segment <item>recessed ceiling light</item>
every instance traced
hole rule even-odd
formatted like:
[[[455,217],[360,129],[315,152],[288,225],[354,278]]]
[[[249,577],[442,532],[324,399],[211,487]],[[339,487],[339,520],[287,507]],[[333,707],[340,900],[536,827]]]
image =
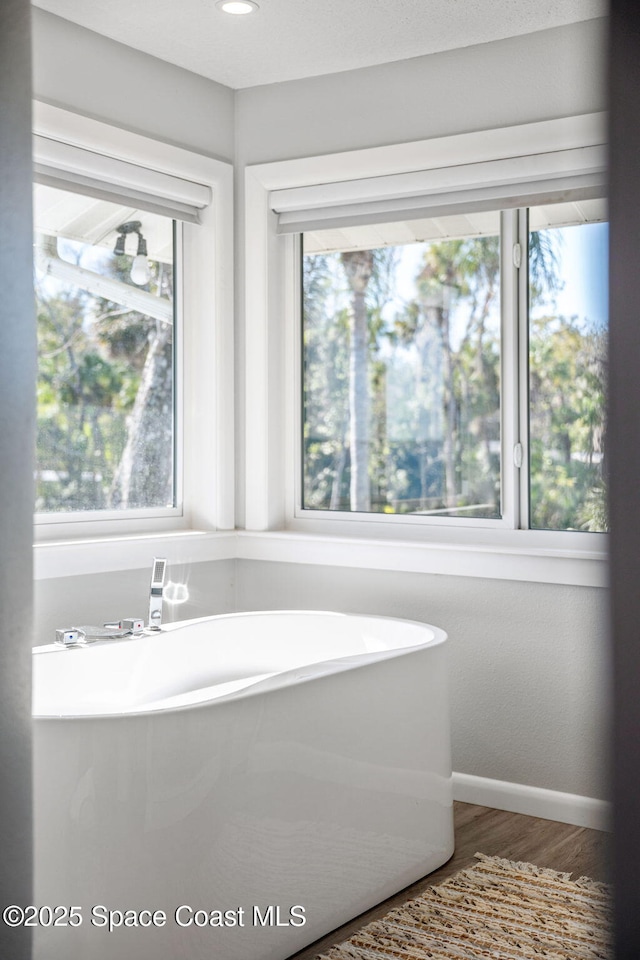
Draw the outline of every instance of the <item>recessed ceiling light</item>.
[[[216,6],[224,12],[235,15],[244,15],[253,13],[259,10],[258,4],[252,0],[218,0]]]

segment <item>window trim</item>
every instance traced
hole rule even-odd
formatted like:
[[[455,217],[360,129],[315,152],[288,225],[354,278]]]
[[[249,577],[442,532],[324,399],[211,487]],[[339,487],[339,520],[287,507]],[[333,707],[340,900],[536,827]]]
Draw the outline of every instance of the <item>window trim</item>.
[[[97,173],[111,162],[121,171],[129,168],[139,176],[150,170],[159,183],[164,176],[189,183],[196,197],[211,196],[210,204],[199,209],[199,224],[183,222],[182,241],[177,245],[178,275],[176,302],[182,301],[182,313],[188,318],[178,345],[178,363],[183,367],[178,382],[176,419],[182,418],[176,458],[183,469],[176,488],[182,487],[182,509],[132,511],[117,517],[70,515],[37,521],[36,540],[46,542],[199,530],[228,530],[234,528],[233,341],[233,165],[36,101],[34,106],[34,130],[37,146],[36,159],[41,159],[48,143],[64,146],[65,155],[77,148],[84,158],[95,156]],[[188,416],[188,411],[207,411],[207,416]]]
[[[383,176],[398,176],[433,167],[493,160],[605,144],[604,114],[588,115],[461,135],[429,141],[250,166],[245,170],[245,477],[245,530],[260,535],[261,551],[265,556],[264,533],[274,532],[274,558],[284,559],[283,546],[294,533],[309,543],[334,537],[355,544],[366,539],[383,551],[386,542],[404,543],[413,555],[418,541],[428,548],[432,558],[440,547],[447,552],[447,569],[451,558],[451,549],[475,553],[479,576],[487,575],[486,552],[510,553],[511,572],[503,563],[494,575],[516,580],[513,565],[525,560],[524,577],[527,558],[535,557],[550,564],[562,558],[564,569],[560,581],[552,578],[550,582],[605,583],[606,535],[598,534],[510,529],[495,530],[453,523],[437,524],[425,519],[344,515],[324,517],[296,515],[297,452],[299,325],[296,260],[299,255],[294,235],[278,235],[277,217],[270,206],[271,191]],[[522,284],[513,284],[503,295],[522,298]],[[599,573],[586,573],[585,562],[599,565]],[[503,356],[513,355],[514,343],[503,344]],[[508,480],[503,491],[515,493],[515,480]],[[318,562],[324,562],[325,548],[317,546]],[[566,565],[567,558],[576,560],[571,572]],[[461,566],[469,576],[469,562]]]

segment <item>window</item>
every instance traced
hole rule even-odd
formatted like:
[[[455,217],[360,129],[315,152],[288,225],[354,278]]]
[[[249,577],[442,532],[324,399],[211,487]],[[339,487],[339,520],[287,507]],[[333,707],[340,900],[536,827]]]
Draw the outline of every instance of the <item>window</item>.
[[[578,200],[498,213],[474,211],[451,216],[305,232],[302,261],[303,320],[302,351],[303,385],[301,510],[357,514],[410,515],[457,523],[504,525],[542,530],[605,531],[607,526],[604,491],[606,331],[606,212],[602,200]],[[516,501],[505,507],[503,493],[517,470]],[[507,295],[510,281],[521,296]],[[506,339],[516,350],[502,349]]]
[[[608,232],[604,202],[591,200],[575,204],[558,205],[555,209],[540,207],[529,210],[529,334],[528,375],[530,526],[534,529],[571,529],[601,532],[607,529],[605,469],[606,431],[607,314],[607,260]],[[583,214],[577,222],[576,213]]]
[[[111,569],[121,550],[116,538],[127,537],[130,552],[140,537],[140,555],[148,556],[150,545],[142,543],[146,535],[156,537],[154,549],[190,533],[206,535],[189,539],[204,560],[217,549],[209,532],[234,527],[233,450],[233,171],[231,165],[41,103],[34,103],[35,235],[34,255],[40,353],[37,468],[37,539],[48,545],[36,555],[47,558],[47,564],[73,572],[84,569],[95,539],[113,539],[113,550],[102,549],[99,569]]]
[[[573,517],[565,530],[543,529],[530,520],[529,460],[528,245],[527,208],[531,208],[531,228],[581,228],[605,217],[604,206],[596,216],[584,204],[606,194],[606,117],[590,114],[420,141],[254,165],[245,170],[243,357],[244,409],[239,457],[244,477],[244,501],[240,506],[245,528],[237,534],[244,556],[259,559],[543,582],[602,586],[607,582],[605,535],[585,529]],[[498,232],[487,226],[485,238],[500,236],[500,337],[491,348],[499,350],[499,422],[482,407],[484,422],[490,428],[488,461],[474,458],[474,432],[461,447],[464,470],[457,476],[456,503],[440,506],[424,497],[419,473],[413,470],[413,488],[387,501],[390,482],[383,470],[369,483],[370,511],[351,509],[351,477],[346,472],[350,454],[342,421],[322,418],[322,403],[332,379],[341,383],[342,414],[346,405],[345,352],[348,344],[337,323],[313,337],[307,326],[320,324],[319,317],[303,317],[305,255],[339,259],[342,253],[482,238],[476,215],[500,211]],[[399,444],[413,442],[414,469],[418,452],[411,436],[408,404],[398,411],[391,401],[384,405]],[[571,462],[589,461],[602,470],[604,443],[590,454],[579,429],[572,439]],[[417,220],[441,222],[451,216],[465,219],[454,233],[414,234]],[[412,348],[386,336],[375,360],[405,360]],[[322,354],[331,363],[310,383],[304,370],[305,350],[315,367]],[[371,399],[382,395],[382,386],[374,382],[368,396],[375,426],[390,432]],[[490,497],[471,486],[479,479],[495,478],[499,468],[499,486]],[[433,469],[423,486],[443,480],[443,462],[431,448]],[[561,220],[534,221],[533,208],[543,208],[546,217],[569,202]],[[436,379],[425,392],[432,405],[444,394]],[[396,309],[391,301],[381,307],[385,324]],[[349,301],[347,281],[343,274],[341,296]],[[384,458],[399,451],[379,444]],[[335,480],[343,457],[342,483]],[[572,315],[559,299],[562,315]],[[521,268],[513,263],[519,249]]]
[[[168,217],[79,193],[36,183],[34,195],[35,227],[35,283],[39,354],[36,467],[36,513],[57,515],[117,511],[168,511],[178,507],[175,406],[176,390],[176,241],[181,226]]]

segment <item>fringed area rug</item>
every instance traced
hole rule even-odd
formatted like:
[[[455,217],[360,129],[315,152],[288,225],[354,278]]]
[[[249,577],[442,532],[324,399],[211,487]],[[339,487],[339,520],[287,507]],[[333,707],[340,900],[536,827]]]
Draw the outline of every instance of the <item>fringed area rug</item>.
[[[476,853],[479,863],[426,890],[422,895],[392,910],[381,919],[370,923],[352,937],[321,955],[317,960],[381,960],[386,957],[407,960],[576,960],[606,960],[610,959],[609,914],[609,890],[606,884],[584,877],[572,881],[569,874]]]

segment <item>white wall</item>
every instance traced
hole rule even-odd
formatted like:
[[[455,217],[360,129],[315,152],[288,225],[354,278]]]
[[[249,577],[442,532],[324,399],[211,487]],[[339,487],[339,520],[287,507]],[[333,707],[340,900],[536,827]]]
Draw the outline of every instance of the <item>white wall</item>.
[[[239,164],[259,163],[430,138],[580,114],[605,109],[603,54],[606,37],[603,20],[593,20],[532,34],[398,62],[336,74],[245,89],[236,92],[237,156]]]
[[[35,98],[56,106],[225,161],[233,161],[234,141],[234,93],[226,87],[140,52],[34,7],[33,11],[33,81]]]

